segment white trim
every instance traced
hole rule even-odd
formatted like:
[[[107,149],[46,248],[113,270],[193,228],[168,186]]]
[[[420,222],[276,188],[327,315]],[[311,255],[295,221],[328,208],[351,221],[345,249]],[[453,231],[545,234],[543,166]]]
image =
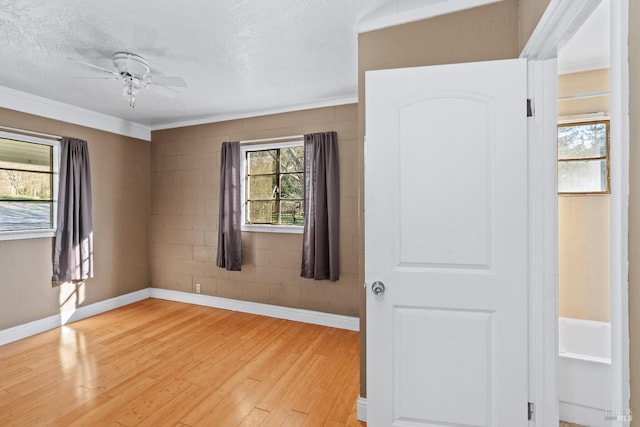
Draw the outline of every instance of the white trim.
[[[557,186],[556,179],[557,151],[555,142],[557,133],[557,62],[554,58],[544,61],[529,61],[529,95],[533,102],[534,116],[529,119],[528,134],[529,156],[529,291],[529,385],[530,401],[535,404],[536,411],[534,419],[529,425],[544,426],[558,425],[558,401],[557,378],[558,342],[557,333],[558,316],[557,271]]]
[[[256,117],[268,115],[285,113],[320,108],[331,107],[358,103],[358,96],[346,96],[307,103],[288,106],[271,108],[244,112],[223,114],[216,114],[207,116],[197,119],[175,122],[168,122],[151,126],[151,130],[154,131],[206,124]]]
[[[178,291],[155,288],[150,288],[150,297],[155,298],[198,305],[264,316],[330,327],[355,331],[359,331],[359,318],[334,314],[266,304],[253,302]]]
[[[611,169],[612,177],[611,216],[611,293],[612,351],[612,411],[628,411],[630,388],[629,363],[628,286],[628,215],[629,169],[628,160],[629,140],[628,23],[628,0],[611,2],[611,106],[612,144],[618,144],[617,149],[612,145]],[[571,38],[601,0],[552,0],[520,57],[543,60],[555,58],[558,49]],[[557,400],[552,400],[553,396],[557,396],[557,378],[550,375],[551,371],[557,370],[557,353],[551,352],[551,346],[557,343],[557,318],[551,320],[548,312],[543,315],[543,331],[534,331],[540,344],[545,347],[543,359],[532,359],[536,373],[534,380],[542,381],[542,393],[539,384],[534,384],[537,413],[543,409],[545,417],[538,426],[557,425],[557,421],[551,421],[552,412],[557,413]],[[547,68],[534,77],[535,87],[546,88],[544,100],[535,100],[541,112],[556,109],[557,95],[551,92],[558,74]],[[545,279],[542,285],[543,299],[554,302],[553,308],[557,308],[556,278],[548,274],[551,268],[545,266]],[[555,179],[555,161],[548,152],[544,160],[543,180]],[[543,150],[555,150],[555,132],[554,136],[536,136],[537,143],[543,144]],[[557,232],[550,230],[550,218],[546,218],[545,239],[550,240]],[[557,190],[549,184],[544,185],[548,197]],[[543,134],[551,131],[550,126],[541,128]],[[621,422],[614,425],[628,426],[629,422]]]
[[[21,240],[27,239],[42,238],[51,238],[55,237],[55,229],[43,229],[41,230],[29,230],[7,231],[0,231],[0,241]],[[55,215],[57,209],[53,209],[54,215]]]
[[[242,145],[260,145],[262,146],[269,143],[284,143],[290,141],[298,141],[304,139],[304,134],[300,134],[298,135],[284,136],[280,137],[270,138],[262,138],[256,139],[244,140],[238,141]]]
[[[367,422],[367,399],[360,396],[357,400],[357,411],[356,416],[357,420],[364,422]]]
[[[0,85],[0,107],[36,115],[105,131],[134,138],[151,141],[151,129],[144,125],[89,110],[6,87]]]
[[[241,228],[241,232],[258,232],[271,233],[294,234],[304,234],[304,228],[302,225],[298,226],[292,225],[279,225],[257,224],[245,224],[243,221]],[[243,204],[243,213],[244,211],[244,202]],[[244,214],[243,216],[243,220],[244,222]]]
[[[356,24],[356,30],[358,34],[408,23],[426,19],[459,11],[502,1],[502,0],[450,0],[440,2],[422,7],[414,8],[407,8],[404,10],[399,10],[399,5],[396,1],[388,3],[387,6],[377,10],[362,18]]]
[[[610,222],[611,298],[610,302],[612,343],[612,379],[611,410],[623,413],[629,410],[630,398],[628,284],[629,204],[629,75],[628,50],[629,11],[629,0],[610,1],[611,13],[611,23],[610,116],[610,171],[611,175]],[[629,421],[612,422],[613,426],[629,426]]]
[[[267,150],[274,149],[280,149],[285,148],[298,147],[303,146],[304,142],[304,134],[299,137],[288,137],[267,139],[263,140],[269,143],[262,143],[258,144],[259,140],[255,140],[245,141],[241,142],[241,154],[243,154],[247,151]],[[277,142],[281,139],[296,139],[292,141]]]
[[[9,133],[13,134],[17,134],[35,137],[37,138],[41,138],[49,140],[56,140],[60,141],[62,138],[62,136],[34,131],[18,128],[0,125],[0,131]]]
[[[109,299],[85,306],[79,307],[72,313],[64,313],[69,315],[58,314],[6,329],[0,331],[0,345],[6,344],[56,328],[63,325],[93,316],[149,298],[150,290],[147,288],[138,291]]]
[[[258,144],[261,140],[246,141],[244,146],[241,141],[240,154],[240,187],[241,193],[240,197],[241,203],[241,231],[246,232],[263,232],[274,233],[297,234],[303,234],[304,230],[304,226],[288,225],[252,224],[246,224],[246,177],[247,173],[246,154],[249,151],[279,149],[304,146],[303,134],[300,137],[292,141],[272,142],[281,138],[267,139],[263,140],[270,142]],[[291,139],[295,137],[284,137],[280,139]]]
[[[601,58],[593,59],[592,60],[579,63],[575,62],[575,63],[559,65],[558,73],[562,75],[598,69],[605,69],[610,68],[610,61],[608,57]]]
[[[584,23],[589,16],[594,12],[602,0],[551,0],[545,11],[520,55],[530,60],[543,60],[555,57],[557,56],[557,51],[567,43],[575,34]]]
[[[8,139],[13,141],[37,144],[52,147],[52,185],[51,192],[53,201],[51,208],[52,212],[51,219],[51,227],[44,229],[32,229],[4,230],[0,231],[0,241],[16,240],[20,240],[36,238],[50,238],[55,237],[57,222],[57,212],[58,202],[57,198],[59,185],[60,157],[60,151],[61,141],[58,139],[50,139],[54,136],[35,132],[31,135],[15,132],[8,132],[0,129],[0,138]],[[4,129],[13,129],[11,128],[1,128]]]
[[[560,401],[559,406],[560,410],[563,415],[563,420],[573,423],[571,424],[597,427],[602,426],[611,426],[611,421],[605,420],[606,412],[601,409],[584,406],[569,402]]]
[[[589,113],[572,115],[562,116],[558,116],[558,124],[577,123],[584,122],[597,121],[610,120],[610,116],[604,112],[598,112],[594,113]]]
[[[359,331],[359,318],[334,314],[272,305],[183,292],[156,288],[146,288],[141,290],[77,308],[71,313],[65,312],[6,329],[0,331],[0,346],[25,338],[77,321],[90,317],[149,298],[153,298],[185,303],[241,312],[323,326],[354,331]]]
[[[592,92],[576,93],[569,95],[563,96],[558,98],[559,101],[570,100],[589,98],[605,96],[609,96],[611,92],[607,91],[595,91],[597,92]]]
[[[8,139],[21,142],[28,142],[43,145],[58,147],[60,147],[60,139],[49,139],[17,132],[10,132],[0,129],[0,138]]]

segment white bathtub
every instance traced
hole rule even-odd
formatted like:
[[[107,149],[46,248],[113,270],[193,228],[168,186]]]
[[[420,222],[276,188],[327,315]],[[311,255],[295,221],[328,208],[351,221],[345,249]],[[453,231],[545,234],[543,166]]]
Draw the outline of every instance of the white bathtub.
[[[559,383],[559,410],[560,420],[567,421],[587,426],[601,427],[610,426],[611,422],[605,420],[606,411],[611,407],[610,395],[611,385],[611,342],[610,323],[560,317],[559,322],[559,363],[558,367]]]

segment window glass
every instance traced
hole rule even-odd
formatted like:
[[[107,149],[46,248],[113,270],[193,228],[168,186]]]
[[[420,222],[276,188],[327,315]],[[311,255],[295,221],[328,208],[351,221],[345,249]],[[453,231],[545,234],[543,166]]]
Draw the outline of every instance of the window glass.
[[[606,171],[606,160],[596,160],[584,161],[583,160],[570,162],[560,162],[558,166],[558,184],[560,193],[569,193],[573,192],[586,193],[607,192]]]
[[[587,122],[558,125],[558,193],[609,193],[608,155],[609,139],[609,121],[599,121],[595,122]]]
[[[244,205],[244,224],[251,225],[287,225],[300,226],[304,224],[304,149],[301,141],[295,143],[269,144],[268,148],[259,149],[259,145],[253,149],[245,148]]]
[[[0,232],[30,230],[44,230],[53,228],[54,201],[52,196],[54,184],[54,146],[15,139],[0,137]]]
[[[592,124],[561,126],[558,130],[558,159],[564,159],[597,158],[606,156],[607,144],[607,127],[605,123],[592,123]]]
[[[270,174],[277,172],[277,163],[276,161],[278,150],[264,150],[260,151],[247,151],[248,160],[247,169],[249,175]]]
[[[304,149],[301,145],[297,147],[288,148],[281,150],[280,167],[280,172],[304,172]]]

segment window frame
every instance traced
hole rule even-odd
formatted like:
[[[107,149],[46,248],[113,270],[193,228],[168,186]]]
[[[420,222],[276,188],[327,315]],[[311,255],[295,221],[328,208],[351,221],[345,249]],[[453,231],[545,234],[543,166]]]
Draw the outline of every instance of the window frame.
[[[610,158],[610,119],[607,117],[600,117],[592,119],[587,119],[564,121],[557,124],[556,141],[556,149],[559,150],[558,130],[563,127],[580,126],[594,124],[605,124],[606,139],[605,144],[605,156],[596,157],[567,159],[561,159],[557,155],[557,165],[559,166],[561,162],[564,163],[605,160],[606,190],[602,191],[577,191],[561,192],[558,187],[557,194],[569,196],[574,195],[611,195]]]
[[[304,147],[304,139],[297,139],[292,141],[254,144],[241,144],[240,150],[241,162],[241,180],[240,184],[241,190],[241,230],[249,232],[289,233],[298,234],[302,234],[304,230],[304,225],[298,225],[264,224],[247,224],[246,221],[247,196],[246,192],[247,180],[247,152],[271,150],[276,149],[284,149],[294,147]],[[305,203],[303,198],[302,203]]]
[[[49,146],[53,147],[52,154],[52,189],[51,187],[52,197],[52,222],[50,228],[42,229],[1,230],[0,231],[0,241],[29,239],[34,238],[48,238],[55,237],[57,220],[58,193],[59,183],[60,153],[60,140],[56,139],[48,139],[17,133],[0,131],[0,138],[8,139],[20,142],[22,142]]]

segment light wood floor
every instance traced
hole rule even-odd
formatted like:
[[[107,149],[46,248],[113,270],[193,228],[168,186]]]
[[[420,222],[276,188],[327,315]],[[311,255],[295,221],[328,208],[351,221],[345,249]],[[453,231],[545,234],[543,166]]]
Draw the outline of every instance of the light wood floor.
[[[149,299],[32,337],[0,347],[0,426],[86,425],[132,426],[365,426],[355,419],[355,403],[359,393],[359,356],[358,333],[354,332],[154,299]]]

